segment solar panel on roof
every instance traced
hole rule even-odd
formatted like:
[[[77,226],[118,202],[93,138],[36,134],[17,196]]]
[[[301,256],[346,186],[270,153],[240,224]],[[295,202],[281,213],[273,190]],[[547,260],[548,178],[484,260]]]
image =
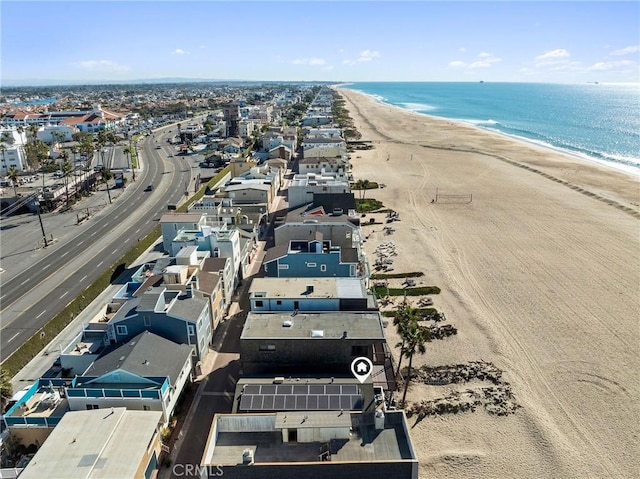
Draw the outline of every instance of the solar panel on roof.
[[[244,395],[241,397],[240,404],[240,409],[245,410],[251,409],[251,401],[253,396],[249,395]]]
[[[253,395],[252,398],[251,405],[251,409],[256,410],[262,410],[263,408],[263,396],[257,395]]]
[[[337,410],[341,408],[340,405],[340,396],[338,395],[330,395],[329,398],[329,409],[332,410]]]
[[[296,397],[295,395],[296,401],[296,407],[295,405],[296,410],[306,410],[307,408],[307,396],[305,395],[297,395]]]
[[[252,395],[256,394],[260,394],[260,389],[261,389],[260,385],[254,385],[248,384],[243,387],[243,392],[246,394],[252,394]]]
[[[325,385],[315,385],[311,384],[313,385],[309,385],[309,394],[315,395],[324,394],[325,392]]]
[[[358,386],[356,385],[342,385],[341,388],[341,393],[346,395],[347,394],[351,395],[352,394],[358,394]]]
[[[277,385],[276,388],[276,394],[281,394],[283,395],[292,394],[292,385]]]
[[[308,394],[309,387],[305,384],[306,385],[293,385],[293,394]]]
[[[318,409],[321,410],[328,410],[329,408],[329,397],[327,396],[319,396],[318,399]]]
[[[295,407],[295,396],[291,395],[287,395],[283,398],[285,399],[284,406],[286,410],[293,410]]]
[[[264,397],[263,406],[263,410],[272,410],[274,406],[274,398],[276,398],[272,395],[265,395]]]
[[[276,386],[274,385],[262,385],[261,388],[260,393],[265,395],[269,394],[271,395],[276,394]]]
[[[313,410],[318,409],[318,402],[319,396],[315,395],[309,395],[307,399],[307,407],[309,410]]]
[[[346,410],[350,410],[352,406],[351,396],[341,396],[339,397],[340,401],[340,408]]]
[[[341,393],[341,387],[342,386],[333,384],[331,385],[326,385],[326,394],[336,395]]]
[[[281,395],[277,395],[275,396],[274,397],[274,410],[284,410],[285,408],[285,397]]]

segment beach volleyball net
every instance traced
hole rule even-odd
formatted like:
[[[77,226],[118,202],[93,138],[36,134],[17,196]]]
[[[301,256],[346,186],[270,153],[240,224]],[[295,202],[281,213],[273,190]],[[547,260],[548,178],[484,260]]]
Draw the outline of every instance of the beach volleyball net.
[[[472,203],[473,199],[473,194],[444,194],[437,191],[433,202],[443,204],[465,204]]]

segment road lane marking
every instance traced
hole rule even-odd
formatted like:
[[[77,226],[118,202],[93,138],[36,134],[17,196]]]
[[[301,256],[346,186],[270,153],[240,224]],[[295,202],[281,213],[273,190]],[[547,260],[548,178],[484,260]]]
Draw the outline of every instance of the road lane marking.
[[[69,252],[67,252],[63,254],[60,256],[63,257],[69,254]]]
[[[84,240],[80,242],[79,241],[78,245],[82,245],[84,242]]]
[[[40,313],[40,314],[36,316],[36,319],[40,317],[46,313],[46,310],[44,310],[44,311]]]
[[[104,262],[100,262],[97,266],[98,267],[102,265],[103,263]]]
[[[87,277],[87,275],[84,275],[80,280],[80,282],[84,281]]]
[[[27,279],[20,284],[23,285],[27,283],[27,282],[31,280],[29,279],[31,278]]]
[[[68,291],[66,292],[60,296],[60,300],[61,299],[68,294]]]
[[[117,249],[113,250],[111,254],[113,254],[117,253]]]
[[[19,331],[18,333],[17,333],[8,340],[7,343],[11,342],[14,339],[21,334],[20,333]]]
[[[97,235],[97,231],[93,232],[90,236],[94,236],[96,233]]]
[[[139,228],[135,231],[136,235],[140,230],[140,228]]]

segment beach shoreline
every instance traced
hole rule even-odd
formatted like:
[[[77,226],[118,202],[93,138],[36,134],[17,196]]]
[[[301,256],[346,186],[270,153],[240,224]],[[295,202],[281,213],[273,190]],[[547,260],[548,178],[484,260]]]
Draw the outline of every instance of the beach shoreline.
[[[639,431],[636,422],[640,389],[634,373],[640,365],[636,351],[639,340],[637,292],[640,264],[638,229],[638,181],[623,173],[465,125],[383,104],[361,93],[347,89],[338,89],[363,141],[370,141],[374,149],[351,152],[353,180],[367,179],[386,186],[366,193],[400,214],[401,221],[392,223],[392,233],[377,225],[363,225],[365,253],[372,263],[378,246],[392,241],[398,250],[391,266],[394,273],[422,272],[417,285],[440,287],[442,293],[432,296],[434,305],[458,331],[458,335],[428,343],[426,354],[414,357],[414,366],[443,366],[486,360],[500,369],[521,408],[506,417],[495,417],[482,410],[409,420],[410,432],[420,464],[420,478],[444,478],[635,477],[640,466],[637,455]],[[461,391],[492,386],[479,381],[441,386],[412,383],[407,397],[409,404]],[[391,323],[384,332],[397,360],[399,338]]]
[[[368,97],[383,105],[418,115],[426,116],[431,119],[448,121],[460,125],[478,129],[478,130],[523,143],[523,144],[548,150],[561,155],[623,173],[628,175],[636,180],[640,179],[640,166],[634,166],[620,162],[603,160],[590,156],[585,153],[579,153],[558,147],[548,143],[540,142],[521,136],[513,135],[491,128],[460,119],[454,119],[405,108],[385,102],[381,97],[354,89],[348,87],[354,83],[345,83],[331,86],[338,90],[349,90]]]

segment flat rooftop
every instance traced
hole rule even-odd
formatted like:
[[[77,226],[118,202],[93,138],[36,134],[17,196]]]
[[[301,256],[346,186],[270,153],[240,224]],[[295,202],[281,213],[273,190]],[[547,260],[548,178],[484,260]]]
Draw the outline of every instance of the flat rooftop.
[[[358,278],[254,278],[251,285],[249,292],[251,298],[336,298],[340,299],[355,298],[366,298],[367,295],[364,283]],[[306,286],[313,286],[312,290]]]
[[[210,435],[203,459],[203,464],[219,464],[225,466],[242,464],[243,453],[247,448],[253,451],[255,464],[265,463],[325,462],[321,458],[329,452],[328,461],[349,463],[358,462],[415,460],[415,455],[408,435],[404,415],[401,411],[385,412],[383,429],[376,429],[373,420],[373,416],[339,411],[317,412],[285,412],[257,415],[219,415],[214,418],[215,431]],[[305,442],[283,442],[283,429],[296,429],[300,438],[300,430],[307,427],[320,430],[324,428],[345,430],[344,437],[327,441]]]
[[[124,408],[113,408],[68,412],[61,420],[21,474],[21,479],[66,479],[72,477],[77,478],[96,479],[131,478],[136,477],[136,473],[155,433],[162,415],[161,411],[128,411]]]
[[[373,312],[354,313],[336,311],[338,312],[308,313],[297,313],[293,317],[291,313],[265,313],[249,312],[240,339],[342,339],[346,331],[346,339],[377,339],[384,340],[385,336],[379,313]]]

